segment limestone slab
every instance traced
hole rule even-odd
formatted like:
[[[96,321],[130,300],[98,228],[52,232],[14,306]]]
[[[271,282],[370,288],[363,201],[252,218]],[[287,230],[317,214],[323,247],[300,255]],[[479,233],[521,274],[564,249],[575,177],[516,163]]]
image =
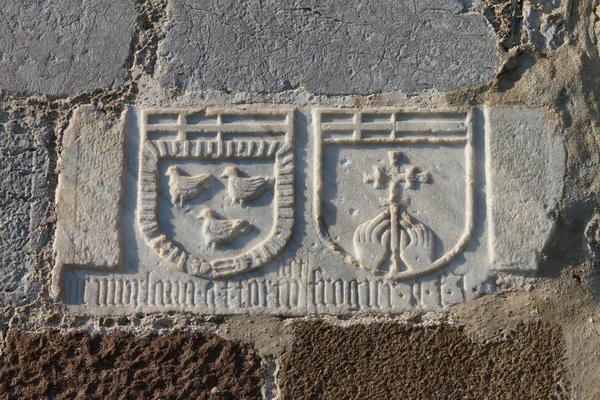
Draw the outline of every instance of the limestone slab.
[[[391,109],[322,108],[317,104],[307,107],[283,105],[212,108],[164,108],[130,107],[126,125],[127,147],[125,164],[124,211],[110,232],[120,231],[124,239],[105,248],[123,252],[117,269],[106,272],[104,247],[96,255],[97,265],[69,265],[55,280],[55,289],[64,293],[64,301],[72,311],[99,314],[124,314],[140,311],[184,310],[207,315],[263,312],[286,315],[376,313],[398,313],[415,309],[440,310],[494,291],[495,276],[500,273],[527,273],[535,271],[541,249],[552,233],[553,220],[561,194],[564,156],[560,126],[540,110],[515,108]],[[100,147],[79,146],[77,170],[87,175],[98,163],[97,157],[112,157]],[[84,237],[107,239],[106,226],[93,224],[96,213],[92,212]],[[96,143],[111,142],[111,129],[99,128]],[[102,177],[118,177],[115,162]],[[66,167],[75,158],[62,157]],[[58,202],[67,193],[61,185]]]
[[[62,269],[70,267],[82,267],[98,270],[110,270],[118,268],[121,263],[121,237],[120,232],[125,168],[125,136],[122,123],[112,121],[102,112],[91,106],[82,106],[74,111],[70,123],[63,136],[63,146],[56,202],[57,225],[54,246],[56,253],[55,283],[61,280]]]
[[[2,15],[0,25],[0,88],[15,93],[58,95],[67,95],[102,88],[110,89],[117,87],[123,82],[135,19],[134,3],[128,0],[120,1],[103,0],[97,1],[60,0],[36,2],[8,1],[2,3]]]
[[[174,0],[169,3],[166,36],[159,46],[159,78],[166,87],[192,89],[196,88],[251,92],[277,92],[301,87],[314,94],[361,94],[400,90],[410,92],[428,89],[448,90],[470,85],[485,84],[491,81],[499,67],[494,36],[482,13],[475,11],[470,3],[457,0],[447,1],[430,0],[417,2],[405,0],[374,4],[363,0],[321,2],[298,0],[252,2],[248,1],[220,1]]]
[[[566,159],[566,155],[559,127],[546,119],[540,110],[530,109],[518,109],[513,108],[495,108],[487,110],[488,136],[486,155],[489,165],[487,169],[489,176],[488,202],[490,207],[490,261],[499,271],[536,271],[542,256],[542,252],[547,240],[555,227],[556,212],[562,193]]]

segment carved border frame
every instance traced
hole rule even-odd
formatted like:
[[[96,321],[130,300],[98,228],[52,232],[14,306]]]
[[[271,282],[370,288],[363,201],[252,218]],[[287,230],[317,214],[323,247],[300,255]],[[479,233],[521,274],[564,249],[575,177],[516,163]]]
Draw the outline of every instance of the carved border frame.
[[[136,214],[139,231],[147,245],[155,251],[169,268],[201,278],[225,278],[254,271],[266,265],[278,256],[288,243],[292,235],[295,215],[294,122],[294,109],[238,109],[230,110],[208,109],[150,109],[141,111],[141,136],[137,210]],[[207,261],[180,248],[162,232],[157,218],[158,208],[158,173],[159,161],[165,158],[196,160],[265,159],[273,159],[276,179],[273,203],[274,223],[270,232],[263,242],[235,257]],[[222,114],[241,116],[285,116],[284,140],[247,140],[238,142],[221,140],[221,132],[236,133],[235,129],[222,122]],[[186,140],[182,133],[187,127],[184,120],[186,114],[204,112],[209,116],[217,116],[218,122],[216,129],[217,140]],[[148,140],[148,114],[179,114],[178,124],[168,127],[180,131],[176,140]],[[256,133],[272,133],[267,124],[251,124],[256,126],[246,129]]]
[[[465,145],[466,168],[466,192],[465,225],[462,234],[456,244],[448,251],[429,265],[427,269],[419,271],[388,272],[384,277],[395,280],[407,280],[422,277],[441,270],[453,261],[465,248],[470,241],[475,228],[476,207],[475,198],[476,184],[473,115],[473,110],[469,109],[465,111],[448,109],[430,110],[390,108],[365,109],[323,108],[312,108],[312,122],[314,138],[313,170],[313,209],[314,221],[318,234],[326,247],[339,256],[349,265],[361,270],[359,262],[354,256],[342,248],[330,235],[322,216],[322,194],[324,189],[323,170],[323,147],[327,145],[324,138],[322,126],[322,114],[342,114],[353,115],[353,122],[357,128],[354,132],[353,136],[342,140],[336,139],[335,143],[346,144],[359,144],[363,143],[372,144],[433,144],[448,145],[460,143],[457,139],[463,140]],[[465,113],[466,138],[415,136],[400,138],[395,137],[396,121],[396,115],[401,114],[418,113],[423,115],[445,113],[461,113]],[[389,125],[392,138],[375,138],[363,140],[359,131],[361,114],[390,114],[390,122],[384,123]]]

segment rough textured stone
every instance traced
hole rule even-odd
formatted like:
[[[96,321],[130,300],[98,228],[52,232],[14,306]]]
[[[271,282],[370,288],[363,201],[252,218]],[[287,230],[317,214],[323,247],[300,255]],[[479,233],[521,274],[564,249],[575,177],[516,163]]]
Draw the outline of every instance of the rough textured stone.
[[[135,17],[133,2],[129,0],[119,1],[104,0],[98,1],[62,0],[34,2],[8,1],[3,3],[0,25],[0,88],[11,92],[32,94],[65,95],[101,88],[115,88],[123,83]]]
[[[527,0],[522,3],[523,19],[522,23],[523,35],[523,42],[530,43],[537,50],[545,51],[554,50],[564,43],[565,33],[564,24],[562,14],[561,3],[567,3],[560,0]]]
[[[424,2],[401,1],[369,2],[360,0],[327,2],[296,0],[250,2],[243,0],[233,2],[221,1],[207,3],[194,0],[178,0],[170,2],[166,37],[159,49],[160,80],[169,87],[235,90],[250,92],[280,91],[301,87],[312,93],[335,94],[370,93],[399,90],[410,92],[431,88],[446,90],[463,86],[489,83],[499,65],[492,34],[481,14],[468,11],[466,2],[429,0]]]
[[[20,108],[9,110],[0,110],[0,168],[2,179],[0,194],[0,304],[9,305],[20,305],[35,298],[40,285],[32,276],[35,256],[47,243],[51,234],[45,221],[46,212],[50,199],[49,174],[51,166],[52,127],[32,109]]]
[[[540,399],[555,398],[565,393],[561,360],[563,355],[561,335],[555,327],[541,323],[520,326],[500,342],[483,344],[471,341],[460,328],[443,325],[425,328],[394,324],[361,324],[343,327],[315,321],[298,323],[295,329],[296,338],[292,349],[283,356],[279,374],[279,383],[283,399],[330,399],[361,398],[378,399],[401,398],[419,399],[498,398]]]
[[[0,359],[0,398],[104,399],[109,398],[137,398],[170,399],[175,398],[230,399],[259,399],[263,382],[260,360],[252,350],[237,343],[225,341],[216,337],[193,333],[176,333],[160,336],[135,337],[125,333],[114,333],[103,336],[90,336],[86,334],[73,332],[65,335],[57,332],[37,333],[13,332],[8,335],[3,355]]]
[[[555,50],[563,44],[567,35],[565,28],[564,14],[568,11],[568,3],[560,0],[526,0],[518,2],[499,0],[482,0],[486,7],[484,13],[496,31],[500,43],[503,49],[508,50],[514,47],[519,47],[531,49],[535,51],[548,51]]]

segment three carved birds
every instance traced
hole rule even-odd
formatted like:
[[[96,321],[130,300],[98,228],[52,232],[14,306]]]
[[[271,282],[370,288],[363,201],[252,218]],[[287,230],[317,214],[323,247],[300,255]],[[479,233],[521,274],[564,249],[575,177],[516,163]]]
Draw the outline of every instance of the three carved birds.
[[[210,208],[206,208],[196,217],[204,222],[201,231],[206,245],[214,249],[218,245],[228,244],[240,236],[250,233],[251,226],[246,220],[221,218]],[[244,206],[246,202],[250,202],[257,199],[265,192],[274,188],[275,181],[273,177],[257,176],[241,177],[238,169],[234,167],[227,167],[220,177],[227,179],[227,191],[232,205]],[[183,176],[178,166],[170,166],[167,171],[166,175],[169,179],[169,191],[173,205],[182,208],[185,201],[191,200],[199,196],[206,190],[211,188],[211,174],[206,174],[191,176]]]

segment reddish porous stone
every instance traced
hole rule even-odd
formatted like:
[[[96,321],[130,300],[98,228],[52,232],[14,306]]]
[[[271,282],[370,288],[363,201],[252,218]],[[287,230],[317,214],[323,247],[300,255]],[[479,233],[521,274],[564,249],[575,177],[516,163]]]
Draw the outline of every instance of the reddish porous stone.
[[[561,361],[563,356],[561,335],[558,329],[543,323],[521,326],[508,337],[494,343],[481,344],[470,339],[462,328],[443,325],[427,328],[396,324],[359,324],[348,327],[335,326],[317,321],[297,324],[294,346],[284,355],[278,381],[284,399],[439,399],[488,398],[537,399],[558,398],[564,395]]]
[[[100,336],[92,336],[82,333],[71,333],[64,335],[56,332],[38,333],[11,332],[8,336],[5,353],[0,359],[0,398],[17,398],[38,399],[42,398],[69,399],[145,398],[162,399],[186,398],[203,399],[255,399],[260,397],[263,380],[259,357],[250,349],[238,343],[226,341],[221,338],[194,333],[177,332],[166,335],[138,337],[119,332]]]

